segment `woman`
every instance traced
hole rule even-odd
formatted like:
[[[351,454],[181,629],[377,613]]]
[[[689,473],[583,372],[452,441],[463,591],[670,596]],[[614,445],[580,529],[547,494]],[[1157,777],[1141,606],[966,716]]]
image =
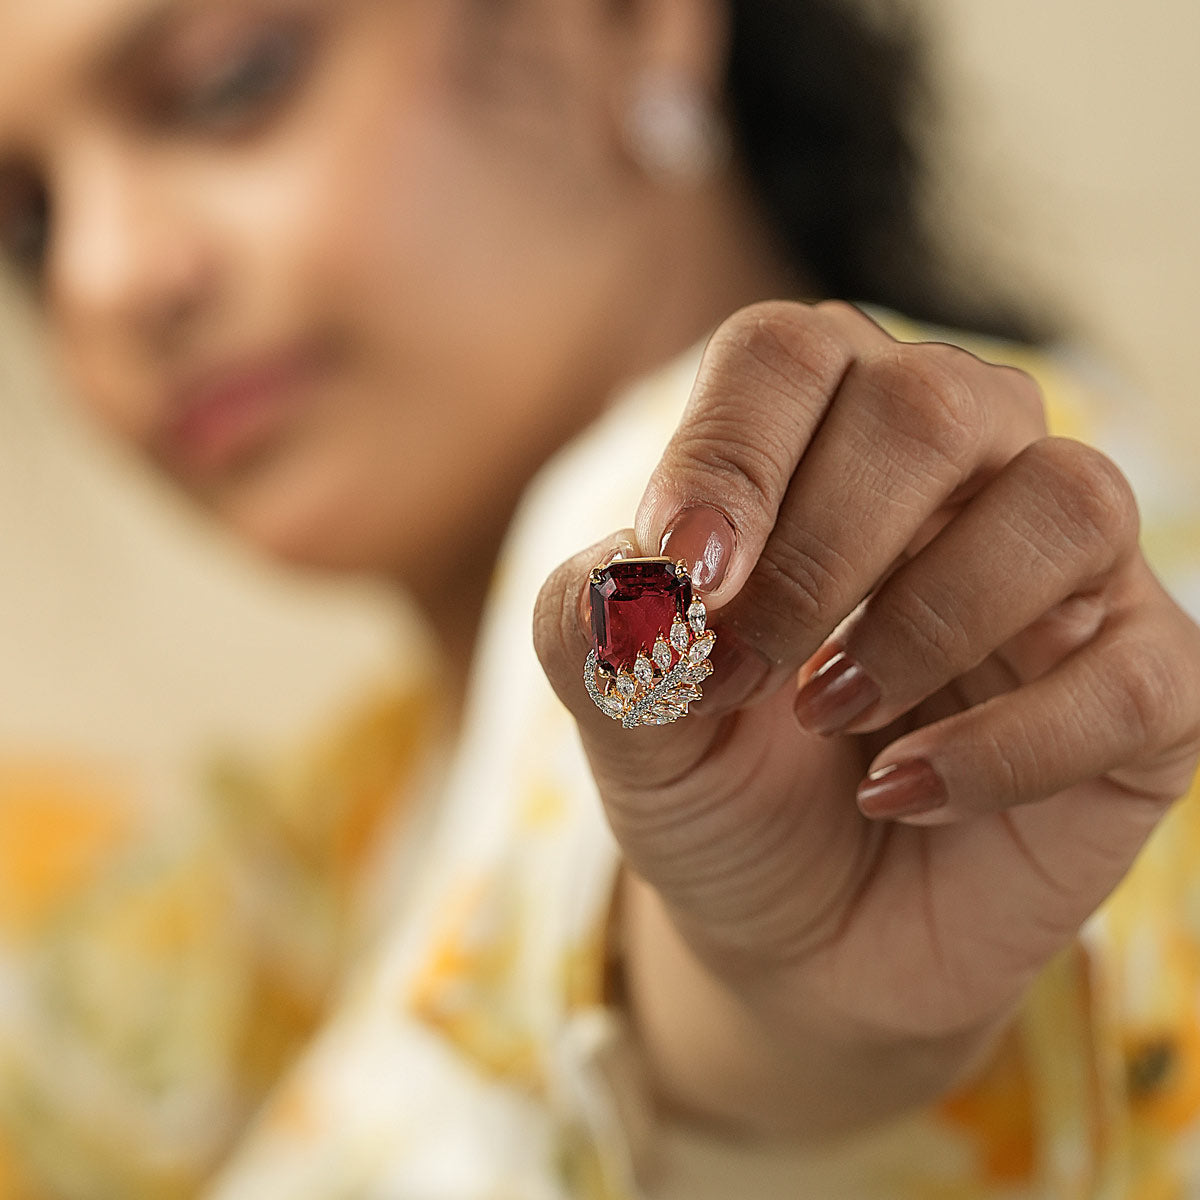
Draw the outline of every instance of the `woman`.
[[[631,1185],[618,1165],[630,1123],[562,1119],[571,1079],[547,1047],[575,1028],[555,1010],[526,1045],[495,1013],[538,1003],[487,986],[473,1018],[446,988],[521,975],[495,947],[459,975],[445,965],[513,895],[498,884],[522,874],[589,897],[556,948],[595,932],[587,958],[594,991],[602,947],[621,959],[607,1006],[627,1015],[660,1108],[752,1144],[769,1134],[821,1160],[830,1139],[849,1139],[880,1195],[929,1194],[896,1142],[853,1142],[953,1099],[1003,1052],[1032,985],[1124,875],[1153,826],[1187,787],[1200,751],[1200,634],[1145,566],[1130,489],[1109,461],[1079,443],[1047,437],[1039,388],[1028,376],[940,344],[906,344],[847,304],[754,303],[782,296],[848,295],[948,317],[915,223],[901,50],[838,7],[653,0],[488,3],[289,0],[19,2],[5,9],[0,67],[0,208],[8,251],[28,276],[87,407],[223,521],[277,557],[401,581],[428,612],[443,652],[438,687],[460,704],[472,661],[478,674],[432,862],[484,882],[456,893],[432,879],[297,1074],[306,1115],[288,1126],[281,1101],[226,1175],[222,1195],[402,1195],[591,1194]],[[597,710],[580,680],[590,641],[580,614],[593,565],[638,552],[685,561],[718,630],[714,674],[696,711],[668,729],[626,730]],[[609,912],[609,851],[582,815],[537,867],[507,804],[559,750],[524,725],[544,701],[522,675],[522,637],[557,518],[571,514],[574,555],[545,582],[534,615],[536,651],[578,731],[625,866]],[[527,500],[490,601],[492,571],[529,482],[555,450],[587,430],[587,440]],[[716,325],[683,417],[661,398],[697,372],[692,348]],[[545,914],[526,896],[500,924],[518,943]],[[636,509],[633,530],[604,537],[597,517]],[[969,1181],[978,1168],[944,1161],[923,1169]],[[612,403],[623,386],[663,369],[625,404]],[[402,993],[418,1038],[386,1004]],[[573,812],[587,803],[576,781],[562,791]],[[430,1029],[472,1062],[454,1066]]]

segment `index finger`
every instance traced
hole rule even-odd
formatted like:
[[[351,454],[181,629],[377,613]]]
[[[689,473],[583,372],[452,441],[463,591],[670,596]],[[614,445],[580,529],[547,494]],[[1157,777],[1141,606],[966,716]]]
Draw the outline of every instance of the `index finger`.
[[[705,593],[710,607],[719,608],[739,592],[760,557],[796,468],[850,368],[857,359],[895,341],[862,311],[842,302],[819,303],[769,302],[746,307],[724,322],[710,340],[683,418],[653,473],[638,510],[635,527],[641,548],[687,562],[694,584]]]

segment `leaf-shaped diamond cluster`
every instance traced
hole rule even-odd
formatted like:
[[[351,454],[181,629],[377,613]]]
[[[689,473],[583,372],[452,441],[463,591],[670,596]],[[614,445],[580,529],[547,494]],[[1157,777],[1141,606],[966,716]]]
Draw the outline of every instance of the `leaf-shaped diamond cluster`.
[[[649,654],[640,651],[632,665],[615,673],[601,666],[595,650],[590,651],[585,668],[585,684],[594,703],[612,719],[621,721],[624,727],[671,724],[687,714],[689,706],[702,698],[700,683],[713,672],[710,657],[716,638],[715,632],[706,628],[707,610],[702,600],[697,597],[688,607],[686,620],[677,615],[665,636],[660,632]]]

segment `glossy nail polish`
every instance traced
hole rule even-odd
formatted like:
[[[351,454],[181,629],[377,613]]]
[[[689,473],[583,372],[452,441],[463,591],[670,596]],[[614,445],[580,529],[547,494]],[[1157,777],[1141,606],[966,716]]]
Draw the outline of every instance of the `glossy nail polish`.
[[[710,593],[716,590],[724,580],[733,551],[735,538],[734,530],[725,516],[714,509],[697,506],[683,509],[670,524],[662,540],[660,553],[674,560],[686,563],[694,587],[703,592]]]
[[[802,688],[795,699],[794,711],[801,726],[810,732],[818,734],[832,734],[840,731],[874,707],[882,699],[879,688],[862,667],[843,650],[830,658]]]
[[[884,767],[868,776],[858,788],[857,799],[861,813],[870,818],[886,820],[918,816],[944,808],[948,802],[948,795],[943,781],[930,764],[924,760],[914,759]]]

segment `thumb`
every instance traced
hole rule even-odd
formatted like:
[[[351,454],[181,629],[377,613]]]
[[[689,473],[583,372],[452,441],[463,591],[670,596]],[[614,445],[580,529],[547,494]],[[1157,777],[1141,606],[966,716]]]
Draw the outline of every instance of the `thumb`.
[[[541,589],[534,615],[534,645],[551,684],[574,718],[611,828],[632,871],[658,891],[697,952],[772,953],[826,910],[831,888],[855,874],[862,820],[851,799],[862,770],[861,755],[846,753],[846,744],[804,733],[793,720],[791,688],[783,688],[746,708],[731,703],[718,686],[727,667],[735,682],[744,664],[755,657],[718,625],[715,658],[725,644],[735,647],[724,662],[717,662],[703,698],[673,725],[626,727],[595,705],[584,682],[585,664],[593,644],[585,605],[592,569],[630,541],[621,534],[573,557],[554,571]]]

